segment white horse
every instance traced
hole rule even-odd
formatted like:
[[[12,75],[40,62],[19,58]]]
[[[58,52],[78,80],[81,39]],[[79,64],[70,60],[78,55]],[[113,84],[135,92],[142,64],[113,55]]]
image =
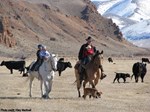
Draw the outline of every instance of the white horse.
[[[32,83],[35,77],[36,78],[40,80],[41,96],[43,98],[49,98],[49,93],[51,92],[53,79],[54,77],[55,71],[57,68],[57,56],[52,55],[52,57],[51,55],[48,59],[44,60],[44,61],[40,67],[39,66],[39,71],[30,71],[31,68],[35,62],[34,60],[30,65],[29,72],[28,70],[30,82],[29,85],[30,90],[29,91],[29,96],[32,97],[31,93]]]

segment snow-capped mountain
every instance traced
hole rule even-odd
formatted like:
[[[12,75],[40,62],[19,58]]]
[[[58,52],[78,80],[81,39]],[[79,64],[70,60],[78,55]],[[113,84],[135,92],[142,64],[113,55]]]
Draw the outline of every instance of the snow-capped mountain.
[[[104,16],[110,18],[112,18],[113,22],[115,22],[119,27],[123,34],[125,38],[134,44],[138,46],[143,47],[150,48],[150,6],[150,0],[91,0],[96,6],[99,13]]]

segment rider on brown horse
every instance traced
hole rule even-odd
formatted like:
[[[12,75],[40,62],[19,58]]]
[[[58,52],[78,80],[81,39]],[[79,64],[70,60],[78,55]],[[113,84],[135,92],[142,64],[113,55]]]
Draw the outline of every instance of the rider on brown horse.
[[[92,45],[92,43],[93,39],[89,36],[86,40],[87,42],[81,46],[78,56],[79,62],[80,60],[79,72],[80,76],[80,80],[84,80],[86,77],[85,68],[84,70],[84,65],[85,65],[90,62],[91,59],[94,54],[95,54],[96,50],[95,46]],[[101,79],[105,78],[106,76],[107,75],[103,74],[103,68],[101,65],[100,67],[102,74]]]

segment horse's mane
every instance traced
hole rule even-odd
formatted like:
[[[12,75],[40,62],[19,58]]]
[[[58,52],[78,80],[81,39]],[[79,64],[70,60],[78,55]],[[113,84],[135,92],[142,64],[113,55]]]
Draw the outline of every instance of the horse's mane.
[[[93,62],[98,55],[103,54],[103,51],[99,52],[99,50],[97,50],[93,56],[91,62]]]

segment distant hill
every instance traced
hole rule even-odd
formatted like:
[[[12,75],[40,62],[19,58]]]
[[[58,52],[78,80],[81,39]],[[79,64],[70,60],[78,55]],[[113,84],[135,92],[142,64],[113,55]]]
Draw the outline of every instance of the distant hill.
[[[93,37],[95,41],[93,43],[98,50],[104,50],[105,56],[132,56],[136,55],[145,54],[145,55],[150,54],[148,50],[137,47],[133,45],[124,39],[117,25],[112,22],[112,20],[101,16],[97,11],[93,3],[88,0],[74,0],[76,1],[70,0],[0,0],[0,56],[19,57],[26,57],[35,58],[36,48],[39,43],[46,45],[48,50],[53,53],[63,56],[72,56],[77,57],[80,46],[85,42],[85,40],[89,35]]]

